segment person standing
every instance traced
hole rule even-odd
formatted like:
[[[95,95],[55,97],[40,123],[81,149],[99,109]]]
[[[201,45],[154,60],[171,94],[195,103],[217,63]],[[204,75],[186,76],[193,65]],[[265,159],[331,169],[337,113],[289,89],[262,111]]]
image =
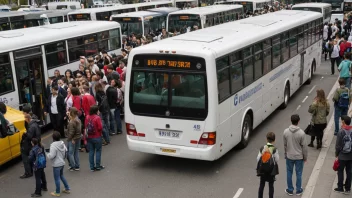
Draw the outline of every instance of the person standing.
[[[102,121],[103,127],[103,137],[105,141],[103,145],[107,145],[110,144],[109,129],[109,118],[110,108],[108,102],[107,97],[104,91],[103,85],[100,83],[96,83],[95,86],[96,96],[96,100],[99,108],[100,116]]]
[[[258,194],[258,198],[263,198],[263,192],[265,187],[265,183],[268,182],[269,184],[269,198],[274,198],[274,188],[275,176],[280,173],[279,172],[278,167],[279,155],[278,151],[275,147],[274,145],[275,141],[275,133],[271,132],[269,132],[266,136],[267,140],[267,144],[262,147],[261,148],[258,154],[257,159],[258,166],[257,169],[257,175],[260,176],[260,184]],[[263,156],[270,156],[269,160],[273,160],[273,166],[268,169],[272,169],[269,172],[262,170],[265,168],[260,168],[260,163],[263,159]]]
[[[110,81],[110,85],[108,85],[108,87],[106,91],[106,95],[108,100],[109,108],[110,108],[109,121],[110,127],[109,125],[110,131],[110,135],[116,135],[115,122],[116,124],[115,117],[115,113],[117,106],[117,97],[118,93],[117,92],[117,88],[115,87],[116,83],[116,81],[117,80],[113,79]]]
[[[33,165],[34,172],[36,183],[35,193],[31,194],[31,197],[40,197],[42,196],[41,191],[47,191],[47,183],[44,168],[46,168],[46,164],[45,153],[42,147],[37,138],[33,138],[31,142],[33,147],[30,153],[29,160]],[[27,120],[31,117],[27,118],[29,116],[26,116]]]
[[[305,139],[305,134],[303,130],[298,126],[300,119],[299,115],[295,114],[291,116],[291,125],[285,130],[283,135],[284,145],[284,149],[286,162],[287,180],[287,186],[288,188],[284,190],[288,195],[292,196],[294,189],[292,182],[292,177],[294,165],[296,172],[296,195],[301,195],[303,192],[302,184],[302,180],[303,166],[305,161],[306,163],[308,157],[306,144]]]
[[[49,112],[51,122],[55,131],[59,131],[61,136],[65,138],[64,127],[64,118],[66,114],[66,110],[64,98],[61,94],[58,93],[58,86],[56,85],[52,87],[52,93],[50,94],[46,104],[44,113],[46,116]]]
[[[350,116],[345,115],[343,116],[342,117],[342,126],[337,135],[335,149],[335,155],[339,162],[338,173],[338,179],[337,188],[334,189],[335,192],[338,192],[346,194],[350,194],[351,186],[351,179],[352,157],[352,150],[351,146],[352,142],[352,127],[350,126],[351,120]],[[343,184],[344,180],[344,170],[346,173],[347,177],[345,181],[345,184]]]
[[[60,140],[61,136],[59,132],[55,131],[54,131],[52,136],[53,138],[53,142],[50,146],[49,152],[45,154],[47,155],[47,156],[51,161],[53,168],[54,179],[56,188],[56,190],[50,194],[55,197],[59,197],[61,192],[60,189],[60,179],[63,183],[65,188],[62,192],[68,194],[70,193],[70,188],[63,174],[64,167],[65,163],[65,158],[67,150],[67,149],[64,142]]]
[[[334,103],[334,118],[335,126],[334,135],[338,135],[337,134],[339,130],[339,123],[340,119],[343,115],[347,115],[348,109],[349,109],[349,105],[351,102],[350,91],[349,89],[345,87],[345,80],[341,78],[338,81],[340,86],[341,87],[337,88],[332,99]]]
[[[75,107],[71,107],[69,111],[68,135],[67,141],[68,143],[68,157],[71,167],[70,166],[70,171],[79,171],[80,167],[79,155],[79,151],[80,147],[82,134],[81,129],[81,122],[79,118],[78,117],[78,111]]]
[[[333,48],[331,54],[331,75],[334,75],[335,71],[335,63],[336,61],[336,65],[339,66],[340,62],[340,58],[339,54],[340,48],[337,42],[339,41],[335,40],[333,41],[333,45],[334,43]]]
[[[105,167],[101,165],[102,140],[102,136],[103,128],[101,119],[99,116],[99,108],[97,105],[93,105],[90,109],[89,115],[85,121],[86,134],[88,142],[89,154],[89,160],[90,168],[91,172],[98,171],[105,168]],[[94,163],[94,157],[96,161]]]
[[[345,86],[349,89],[350,89],[351,83],[351,74],[350,76],[351,68],[351,63],[350,58],[351,60],[351,55],[350,53],[346,53],[342,56],[344,56],[344,59],[340,64],[338,68],[339,73],[340,72],[339,76],[345,80]]]
[[[322,146],[322,141],[324,133],[324,131],[327,125],[327,117],[330,111],[330,107],[329,103],[326,98],[324,90],[320,89],[317,90],[317,95],[314,100],[312,104],[309,107],[308,112],[312,114],[311,124],[313,124],[313,129],[310,133],[309,135],[311,135],[311,140],[310,144],[307,145],[310,147],[314,147],[313,143],[315,139],[316,136],[317,138],[317,149],[320,149]]]

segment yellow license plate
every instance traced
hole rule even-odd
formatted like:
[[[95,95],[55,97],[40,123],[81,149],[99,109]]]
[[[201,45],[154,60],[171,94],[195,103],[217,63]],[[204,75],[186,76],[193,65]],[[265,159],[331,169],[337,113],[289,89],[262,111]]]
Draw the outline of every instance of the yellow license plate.
[[[176,153],[176,150],[172,149],[163,149],[162,147],[161,151],[167,153]]]

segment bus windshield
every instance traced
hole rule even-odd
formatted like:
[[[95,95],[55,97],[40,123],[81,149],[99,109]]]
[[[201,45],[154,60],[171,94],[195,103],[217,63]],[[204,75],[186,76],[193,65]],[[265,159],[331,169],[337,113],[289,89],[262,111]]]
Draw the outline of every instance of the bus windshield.
[[[203,58],[183,56],[167,55],[153,55],[136,55],[133,60],[131,80],[130,99],[130,108],[132,113],[136,114],[183,119],[195,119],[204,120],[207,115],[207,86],[205,68],[205,61]]]
[[[244,14],[245,13],[249,11],[253,12],[253,4],[252,2],[248,2],[244,1],[242,2],[234,2],[234,4],[242,5],[243,7]]]
[[[341,9],[341,5],[343,2],[343,0],[322,0],[322,3],[328,3],[332,5],[332,8],[333,10],[337,9]]]
[[[201,20],[199,15],[191,14],[185,14],[181,15],[171,15],[169,16],[168,25],[168,30],[170,33],[179,32],[182,34],[185,33],[202,28],[201,24]]]
[[[137,34],[143,35],[143,31],[142,22],[141,18],[140,18],[122,17],[120,18],[113,18],[113,20],[119,23],[120,23],[121,27],[122,35],[127,35],[127,36],[132,34],[133,33],[137,35],[139,35]]]
[[[293,7],[292,10],[297,10],[310,11],[322,13],[322,9],[321,8],[311,7]]]
[[[71,14],[73,15],[69,15],[69,20],[72,21],[87,21],[91,20],[90,14]]]
[[[343,7],[343,11],[344,13],[352,11],[352,2],[344,2]]]

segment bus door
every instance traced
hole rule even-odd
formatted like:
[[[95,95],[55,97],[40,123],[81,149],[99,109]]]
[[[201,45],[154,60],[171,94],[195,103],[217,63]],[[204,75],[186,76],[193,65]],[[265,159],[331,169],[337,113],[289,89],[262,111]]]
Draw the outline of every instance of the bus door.
[[[304,73],[304,57],[306,53],[305,51],[300,54],[301,58],[300,63],[300,85],[304,84],[303,83]]]
[[[19,96],[20,105],[30,105],[34,114],[41,120],[44,120],[43,112],[45,101],[45,83],[43,67],[41,46],[31,48],[17,51],[14,52],[15,66]]]

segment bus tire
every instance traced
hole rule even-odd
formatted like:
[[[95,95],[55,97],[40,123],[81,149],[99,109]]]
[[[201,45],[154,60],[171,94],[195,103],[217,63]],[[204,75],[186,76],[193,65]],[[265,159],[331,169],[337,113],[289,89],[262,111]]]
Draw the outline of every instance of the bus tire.
[[[280,107],[280,109],[285,109],[288,105],[289,100],[290,96],[290,88],[288,84],[286,84],[284,94],[284,100]]]
[[[310,76],[308,80],[307,80],[305,84],[308,85],[311,83],[314,72],[316,68],[316,64],[314,60],[312,63],[312,64],[310,72]]]
[[[252,131],[252,117],[247,113],[244,119],[242,128],[241,137],[241,141],[238,145],[239,148],[241,149],[246,148],[249,142],[249,138]]]

